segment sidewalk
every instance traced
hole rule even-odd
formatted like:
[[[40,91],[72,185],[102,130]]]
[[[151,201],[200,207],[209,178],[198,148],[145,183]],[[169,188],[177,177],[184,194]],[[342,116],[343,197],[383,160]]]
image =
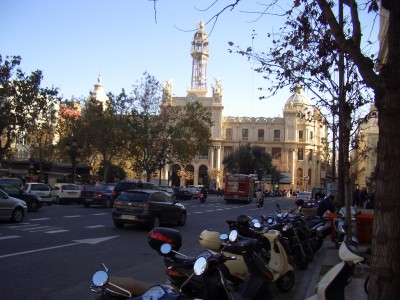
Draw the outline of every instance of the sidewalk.
[[[312,277],[310,280],[309,286],[305,295],[305,299],[315,294],[315,288],[317,284],[321,277],[335,265],[341,261],[338,255],[338,249],[335,249],[335,246],[333,242],[329,240],[326,240],[322,248]],[[364,290],[364,283],[365,279],[369,273],[369,267],[365,265],[361,266],[357,265],[354,270],[354,274],[351,279],[351,281],[345,288],[345,300],[362,300],[367,299],[367,295]],[[365,252],[366,248],[371,245],[366,244],[358,245],[358,248],[361,253]]]

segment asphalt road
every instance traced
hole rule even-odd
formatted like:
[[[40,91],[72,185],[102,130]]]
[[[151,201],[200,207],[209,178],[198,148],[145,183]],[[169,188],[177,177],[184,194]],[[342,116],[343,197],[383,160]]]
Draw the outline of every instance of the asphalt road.
[[[44,206],[38,213],[29,213],[23,222],[18,224],[0,222],[0,299],[94,299],[95,295],[89,289],[92,275],[100,266],[103,261],[112,275],[129,276],[145,281],[159,283],[165,280],[162,258],[147,243],[147,229],[131,226],[126,226],[120,230],[114,227],[111,217],[111,209],[96,207],[85,208],[78,204]],[[256,217],[261,214],[273,214],[276,208],[276,203],[280,203],[282,210],[294,207],[294,199],[280,198],[266,198],[263,209],[256,209],[255,202],[248,204],[233,203],[227,204],[221,198],[210,194],[205,204],[200,204],[199,200],[181,201],[187,207],[188,219],[184,227],[172,227],[181,231],[183,242],[180,252],[189,255],[197,255],[202,249],[196,238],[203,229],[213,229],[222,232],[229,231],[225,221],[235,219],[240,213]],[[276,299],[303,299],[312,273],[313,266],[311,263],[307,271],[295,270],[296,282],[295,287],[288,294],[282,294],[271,284],[271,290]]]

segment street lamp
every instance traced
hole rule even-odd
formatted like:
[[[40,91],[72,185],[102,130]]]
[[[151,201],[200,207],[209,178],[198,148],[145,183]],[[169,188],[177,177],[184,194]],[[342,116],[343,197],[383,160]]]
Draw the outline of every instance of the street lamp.
[[[73,143],[67,143],[66,145],[66,149],[70,158],[71,158],[72,166],[72,182],[75,183],[76,169],[77,157],[81,154],[82,150],[82,146],[78,145],[77,141],[75,139],[71,142]]]

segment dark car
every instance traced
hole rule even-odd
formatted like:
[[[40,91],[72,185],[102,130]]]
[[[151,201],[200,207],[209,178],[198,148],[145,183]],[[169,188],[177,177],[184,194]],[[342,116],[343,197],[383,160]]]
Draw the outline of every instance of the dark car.
[[[108,208],[112,207],[114,203],[114,199],[112,197],[112,193],[116,185],[115,183],[110,183],[106,184],[102,184],[95,186],[91,186],[90,188],[86,188],[86,190],[82,190],[83,204],[85,207],[89,207],[91,205],[101,205],[107,208]]]
[[[150,189],[159,190],[159,188],[152,183],[148,182],[144,182],[140,180],[123,180],[116,184],[116,185],[113,191],[112,192],[112,199],[115,200],[123,191],[135,189]]]
[[[112,212],[112,218],[116,227],[120,228],[124,226],[124,224],[132,224],[145,225],[151,228],[160,226],[160,224],[172,223],[176,223],[181,226],[185,225],[187,216],[185,207],[178,201],[172,199],[166,192],[155,190],[137,189],[122,192],[120,196],[115,200]]]
[[[28,193],[24,191],[15,185],[10,183],[6,183],[2,182],[1,184],[0,182],[0,188],[10,196],[24,201],[26,202],[28,209],[29,212],[35,212],[39,210],[42,206],[42,204],[41,197],[33,194]]]
[[[2,177],[4,178],[0,178],[0,183],[8,183],[13,184],[22,189],[24,184],[22,180],[18,178],[10,178]]]
[[[175,188],[174,193],[175,199],[182,200],[189,200],[193,198],[193,195],[191,191],[187,188]]]

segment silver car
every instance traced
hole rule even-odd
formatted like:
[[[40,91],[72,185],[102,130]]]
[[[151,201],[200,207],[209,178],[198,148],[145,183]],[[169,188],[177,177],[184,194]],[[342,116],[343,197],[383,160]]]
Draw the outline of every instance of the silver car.
[[[10,197],[7,193],[0,189],[0,220],[4,220],[11,221],[17,223],[21,222],[23,219],[27,212],[27,206],[26,202],[13,197]]]

